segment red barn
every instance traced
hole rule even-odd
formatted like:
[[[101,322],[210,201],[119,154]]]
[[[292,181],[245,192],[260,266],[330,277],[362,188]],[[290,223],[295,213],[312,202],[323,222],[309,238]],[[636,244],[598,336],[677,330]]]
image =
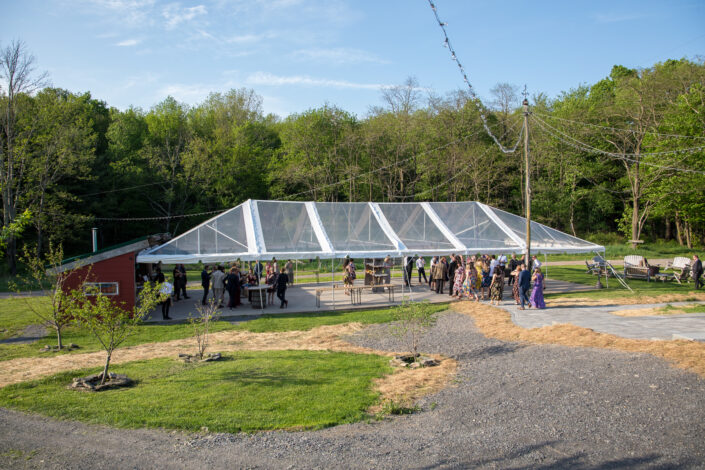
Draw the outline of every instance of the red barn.
[[[104,295],[111,296],[113,300],[128,309],[132,309],[135,305],[138,289],[142,282],[142,276],[151,274],[151,265],[136,264],[136,257],[139,252],[150,247],[164,242],[167,237],[163,235],[156,235],[133,240],[96,251],[64,260],[58,272],[69,272],[68,277],[63,287],[65,293],[81,288],[85,284],[92,284],[99,288]]]

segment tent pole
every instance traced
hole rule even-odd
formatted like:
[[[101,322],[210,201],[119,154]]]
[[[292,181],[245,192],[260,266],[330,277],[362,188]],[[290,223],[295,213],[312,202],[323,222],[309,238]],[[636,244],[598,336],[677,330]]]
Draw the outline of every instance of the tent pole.
[[[334,258],[332,258],[331,268],[332,280],[332,296],[333,310],[335,310],[335,290],[334,271]]]
[[[258,278],[257,282],[259,295],[260,302],[260,306],[261,310],[264,310],[264,304],[262,300],[262,291],[260,283],[261,279],[261,270],[259,270],[260,259],[257,260],[258,272]]]

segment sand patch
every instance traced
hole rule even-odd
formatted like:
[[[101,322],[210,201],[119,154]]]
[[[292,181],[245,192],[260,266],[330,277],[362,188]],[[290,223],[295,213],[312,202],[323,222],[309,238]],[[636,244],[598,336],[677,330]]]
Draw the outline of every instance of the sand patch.
[[[697,313],[705,312],[705,304],[701,304],[703,309],[697,312],[690,311],[691,308],[697,304],[682,306],[675,306],[670,308],[664,307],[653,307],[634,309],[625,309],[612,311],[608,312],[613,315],[627,317],[650,316],[673,315],[679,315]],[[687,308],[690,310],[683,310]]]
[[[629,352],[648,353],[665,359],[676,366],[696,373],[705,378],[705,343],[684,340],[658,341],[628,339],[609,334],[599,333],[587,328],[566,324],[562,324],[531,329],[522,328],[513,323],[510,315],[507,311],[486,305],[469,302],[452,304],[451,308],[457,312],[468,315],[473,318],[478,329],[487,336],[505,341],[534,343],[539,344],[555,344],[576,347],[593,347],[611,349]]]

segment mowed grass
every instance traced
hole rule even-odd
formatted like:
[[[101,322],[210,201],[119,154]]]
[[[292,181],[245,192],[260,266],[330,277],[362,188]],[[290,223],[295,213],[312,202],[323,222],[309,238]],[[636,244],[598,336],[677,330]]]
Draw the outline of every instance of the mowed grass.
[[[673,281],[662,282],[633,279],[626,279],[627,283],[633,291],[633,293],[622,286],[617,279],[611,276],[607,282],[604,276],[600,278],[603,286],[609,283],[609,287],[590,291],[561,294],[551,294],[549,289],[545,297],[561,298],[582,297],[598,299],[605,298],[649,296],[655,296],[665,294],[688,294],[694,292],[694,283],[679,284]],[[597,283],[597,276],[586,274],[586,266],[549,266],[547,275],[550,285],[550,279],[560,280],[592,286]],[[616,272],[621,272],[621,266],[615,266]]]
[[[58,374],[41,380],[13,385],[0,389],[0,406],[38,413],[53,417],[127,428],[149,427],[198,431],[205,427],[211,432],[245,432],[280,429],[315,429],[362,420],[366,415],[365,410],[377,402],[378,394],[372,390],[372,381],[391,372],[387,357],[323,351],[280,351],[252,352],[248,351],[225,355],[222,361],[197,364],[187,364],[164,358],[112,366],[111,371],[126,374],[137,382],[135,386],[93,393],[66,389],[73,377],[96,373],[99,369],[81,370]]]
[[[49,299],[46,297],[37,297],[17,298],[10,298],[0,299],[0,340],[10,338],[19,334],[28,325],[39,323],[39,319],[32,310],[31,305],[38,309],[49,305]]]
[[[236,324],[223,320],[214,322],[211,327],[211,332],[230,330],[243,330],[257,333],[291,331],[306,331],[319,326],[357,322],[365,324],[392,322],[394,315],[394,308],[379,309],[266,315],[249,321]],[[33,344],[0,344],[0,361],[24,357],[45,357],[51,354],[74,354],[102,350],[101,346],[95,337],[86,330],[77,326],[70,326],[63,332],[63,344],[76,343],[81,349],[56,353],[40,353],[39,349],[45,344],[56,345],[56,337],[54,331],[50,330],[45,338]],[[175,324],[143,324],[137,327],[134,333],[123,343],[122,347],[154,342],[162,342],[190,337],[194,334],[193,327],[185,322]],[[31,310],[20,308],[13,303],[17,299],[0,299],[0,312],[4,312],[5,303],[15,306],[12,314],[4,315],[0,314],[0,328],[13,328],[17,333],[26,325],[39,322]],[[437,312],[444,311],[449,307],[445,304],[435,304],[431,307]],[[22,325],[22,328],[12,325]]]

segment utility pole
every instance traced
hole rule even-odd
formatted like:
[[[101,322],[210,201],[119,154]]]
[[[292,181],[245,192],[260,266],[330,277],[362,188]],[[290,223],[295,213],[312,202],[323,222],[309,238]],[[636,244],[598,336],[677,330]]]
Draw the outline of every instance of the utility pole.
[[[531,272],[532,268],[531,263],[531,251],[530,247],[531,243],[531,228],[530,224],[531,218],[531,202],[530,198],[531,194],[530,183],[529,145],[529,135],[528,118],[529,114],[527,94],[525,85],[523,94],[524,96],[523,104],[524,122],[524,148],[525,170],[525,177],[526,221],[526,256],[527,268]]]

